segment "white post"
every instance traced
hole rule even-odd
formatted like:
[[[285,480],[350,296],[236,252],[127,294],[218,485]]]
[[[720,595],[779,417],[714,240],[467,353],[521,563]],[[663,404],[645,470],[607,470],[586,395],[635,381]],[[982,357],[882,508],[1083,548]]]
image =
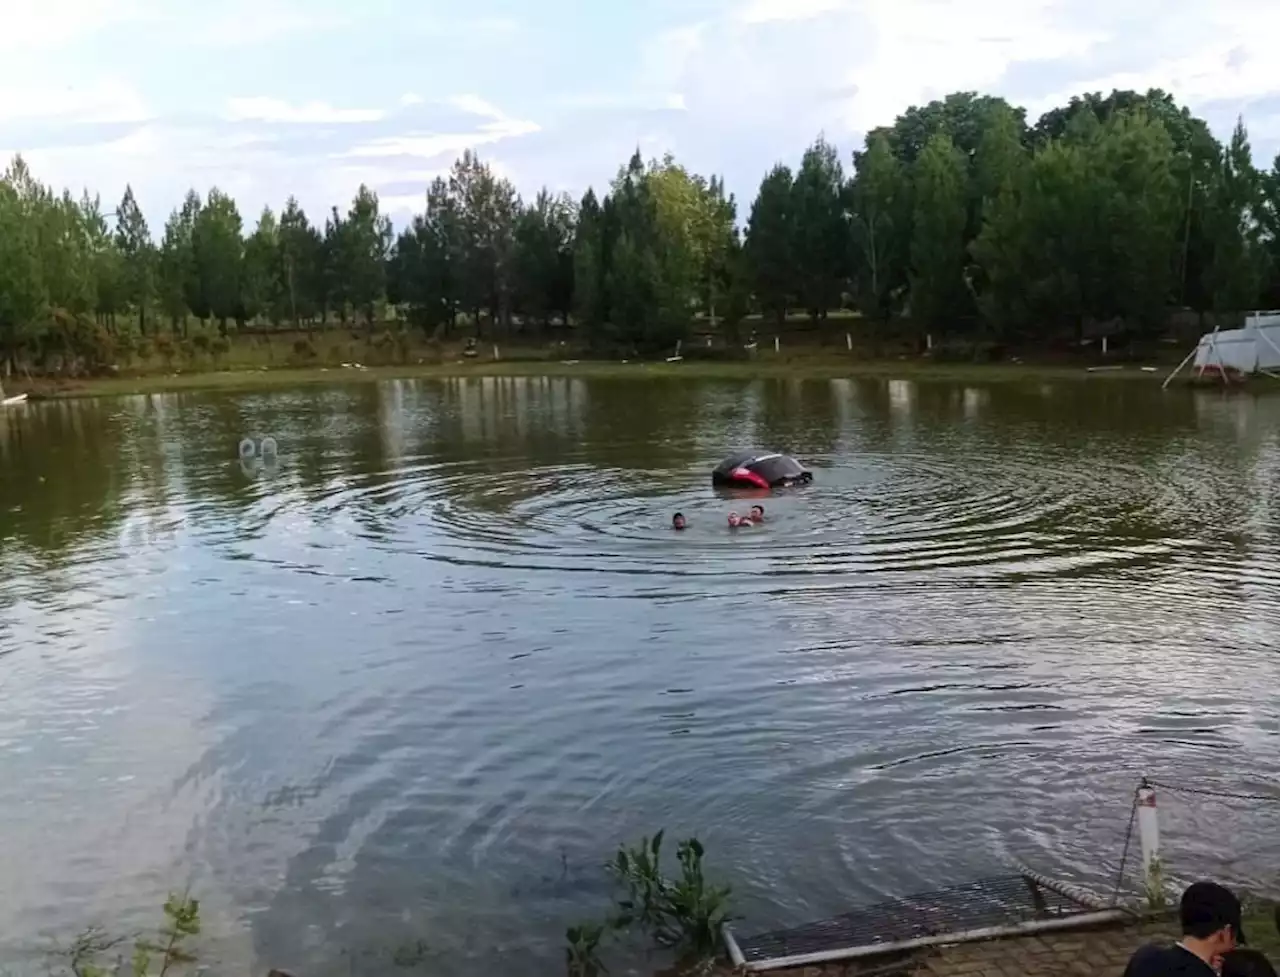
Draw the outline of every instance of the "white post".
[[[1108,336],[1104,335],[1102,338],[1102,347],[1101,345],[1102,355],[1105,357],[1108,353]]]
[[[846,340],[847,348],[850,352],[852,349],[852,341],[851,334],[847,332],[846,335]]]
[[[780,351],[780,340],[778,336],[775,336],[774,345],[776,354]]]
[[[712,338],[710,334],[705,337],[705,344],[708,349],[712,346]]]
[[[926,345],[927,351],[932,351],[933,347],[932,335],[929,332],[926,336]]]
[[[1198,342],[1180,364],[1167,376],[1162,385],[1162,390],[1165,389],[1174,378],[1192,359],[1196,354],[1199,348]]]
[[[494,344],[493,349],[493,357],[495,361],[499,359],[499,349],[497,344]]]
[[[1137,817],[1144,873],[1144,887],[1149,904],[1154,908],[1164,904],[1164,891],[1159,852],[1159,827],[1155,792],[1144,777],[1139,787],[1136,799]]]

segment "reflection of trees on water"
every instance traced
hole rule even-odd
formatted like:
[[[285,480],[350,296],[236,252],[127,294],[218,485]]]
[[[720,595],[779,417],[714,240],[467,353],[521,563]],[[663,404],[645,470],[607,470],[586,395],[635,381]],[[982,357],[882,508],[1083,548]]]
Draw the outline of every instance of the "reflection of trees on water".
[[[22,550],[50,565],[67,559],[72,547],[111,540],[118,532],[124,514],[123,497],[131,490],[146,491],[146,452],[138,446],[139,421],[119,406],[111,412],[85,402],[70,401],[28,406],[25,410],[0,411],[0,468],[0,539],[6,551]]]

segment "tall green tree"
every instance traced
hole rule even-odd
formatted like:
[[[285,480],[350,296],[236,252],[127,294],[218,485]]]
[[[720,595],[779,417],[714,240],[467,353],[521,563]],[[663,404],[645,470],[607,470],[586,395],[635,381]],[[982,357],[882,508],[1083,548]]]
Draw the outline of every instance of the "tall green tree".
[[[211,317],[218,321],[220,331],[225,337],[229,321],[235,317],[240,306],[241,294],[240,280],[243,252],[242,220],[234,200],[215,187],[209,193],[195,220],[192,235],[192,253],[196,281],[198,285],[197,302],[190,307],[201,320]]]
[[[1203,284],[1210,308],[1216,312],[1241,312],[1254,307],[1260,296],[1267,262],[1263,211],[1263,183],[1253,164],[1247,132],[1241,119],[1237,123],[1229,144],[1216,160],[1205,203],[1204,226],[1209,255],[1203,273]]]
[[[278,221],[268,206],[262,211],[255,229],[244,244],[240,281],[240,306],[237,318],[244,323],[259,317],[265,317],[277,325],[289,315],[286,288],[282,280],[282,266]]]
[[[745,259],[758,300],[765,313],[774,317],[780,327],[796,298],[798,272],[796,247],[794,181],[790,168],[778,163],[764,178],[750,210],[745,235]]]
[[[385,286],[386,262],[392,240],[392,227],[389,219],[381,214],[377,194],[362,183],[342,224],[337,268],[344,281],[347,300],[364,315],[366,323],[371,329],[375,318],[375,304],[384,294]]]
[[[893,154],[887,137],[880,132],[872,137],[866,150],[855,157],[855,175],[848,188],[850,219],[854,249],[853,265],[858,306],[865,315],[873,319],[886,320],[893,314],[899,297],[907,287],[911,220],[910,184],[907,175]]]
[[[608,308],[606,286],[607,269],[604,262],[604,222],[602,208],[593,190],[588,187],[579,206],[573,242],[573,314],[589,343],[597,347],[605,338],[604,331],[608,318]]]
[[[20,161],[20,157],[0,179],[0,348],[3,352],[6,377],[11,373],[20,353],[39,337],[39,319],[47,305],[47,295],[42,281],[38,238],[20,189],[13,177]]]
[[[80,222],[86,238],[88,252],[92,267],[91,275],[95,283],[94,308],[99,324],[113,328],[115,315],[123,303],[124,277],[123,263],[113,235],[109,233],[99,196],[92,196],[85,190],[78,205],[81,213]]]
[[[1258,217],[1261,231],[1261,244],[1264,254],[1260,305],[1266,309],[1280,308],[1280,155],[1276,156],[1270,171],[1260,174],[1260,185]]]
[[[911,106],[898,116],[893,125],[872,131],[867,138],[868,147],[878,135],[887,139],[895,157],[906,166],[914,165],[934,134],[943,133],[950,137],[954,146],[968,159],[975,154],[994,116],[1011,116],[1020,135],[1025,131],[1025,110],[1013,107],[1002,98],[969,92],[957,92],[922,106]]]
[[[320,233],[311,223],[296,199],[290,195],[279,218],[277,236],[279,251],[279,269],[284,300],[287,304],[288,316],[297,328],[305,319],[308,323],[321,313],[324,303],[323,241]]]
[[[939,131],[931,137],[912,168],[914,212],[911,246],[911,309],[913,317],[924,325],[939,326],[962,315],[969,306],[964,285],[964,274],[966,262],[967,174],[965,157],[945,132]]]
[[[573,253],[576,207],[568,196],[553,196],[544,188],[537,196],[531,206],[522,210],[515,225],[515,274],[518,306],[523,315],[547,323],[553,311],[560,313],[567,325],[573,285]]]
[[[835,148],[820,137],[804,154],[792,188],[794,221],[793,226],[793,251],[798,271],[799,301],[815,320],[825,320],[830,309],[839,308],[847,269],[848,233],[844,209],[844,177]]]
[[[134,307],[138,316],[139,333],[145,335],[147,331],[147,310],[155,295],[158,256],[148,226],[134,195],[131,185],[127,186],[117,210],[115,244],[121,260],[123,300]]]
[[[482,311],[487,308],[491,322],[508,327],[515,274],[513,258],[515,221],[519,208],[519,198],[509,180],[497,177],[489,166],[468,149],[451,169],[448,184],[458,221],[455,259],[461,304],[472,313],[478,330]]]

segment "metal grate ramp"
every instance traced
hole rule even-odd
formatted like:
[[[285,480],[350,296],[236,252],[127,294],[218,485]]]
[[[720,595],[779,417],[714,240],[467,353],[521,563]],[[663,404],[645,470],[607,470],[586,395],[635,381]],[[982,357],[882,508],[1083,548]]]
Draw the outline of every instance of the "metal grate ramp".
[[[860,908],[849,913],[794,928],[764,933],[744,939],[732,938],[748,969],[768,969],[768,962],[834,954],[846,949],[849,956],[868,956],[882,946],[886,952],[915,941],[942,942],[946,934],[956,934],[959,940],[970,939],[980,931],[997,930],[1035,921],[1060,920],[1097,915],[1097,906],[1048,888],[1023,875],[993,877]]]

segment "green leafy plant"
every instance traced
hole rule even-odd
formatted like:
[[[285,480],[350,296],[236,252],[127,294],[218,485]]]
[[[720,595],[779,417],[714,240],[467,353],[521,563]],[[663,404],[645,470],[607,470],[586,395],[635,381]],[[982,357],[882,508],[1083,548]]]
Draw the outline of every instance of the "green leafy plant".
[[[662,870],[663,831],[653,836],[643,838],[638,845],[621,847],[608,867],[625,889],[625,895],[616,902],[616,911],[602,922],[583,923],[567,930],[566,960],[569,977],[598,977],[606,971],[599,954],[605,936],[638,926],[659,946],[676,952],[682,973],[702,973],[716,956],[723,926],[731,919],[729,908],[730,887],[708,884],[703,867],[706,849],[696,837],[677,844],[678,876],[669,879]]]
[[[620,914],[617,921],[620,927],[637,923],[646,930],[659,945],[674,949],[684,956],[702,960],[715,954],[723,925],[730,919],[729,907],[730,887],[708,884],[703,868],[705,848],[696,837],[678,843],[676,856],[681,871],[676,879],[669,879],[661,872],[662,831],[650,839],[643,839],[639,847],[619,849],[612,867],[627,889],[627,897],[619,902]]]
[[[608,928],[607,924],[598,922],[588,922],[566,929],[566,962],[568,977],[598,977],[608,972],[599,955],[600,947]]]
[[[154,936],[138,936],[133,943],[131,956],[126,960],[124,954],[117,952],[115,960],[107,965],[102,962],[103,957],[127,943],[127,937],[111,937],[99,927],[91,927],[77,937],[66,952],[69,968],[75,977],[164,977],[182,966],[195,963],[198,957],[187,946],[189,940],[200,933],[199,901],[186,895],[171,895],[163,907],[165,921]]]

